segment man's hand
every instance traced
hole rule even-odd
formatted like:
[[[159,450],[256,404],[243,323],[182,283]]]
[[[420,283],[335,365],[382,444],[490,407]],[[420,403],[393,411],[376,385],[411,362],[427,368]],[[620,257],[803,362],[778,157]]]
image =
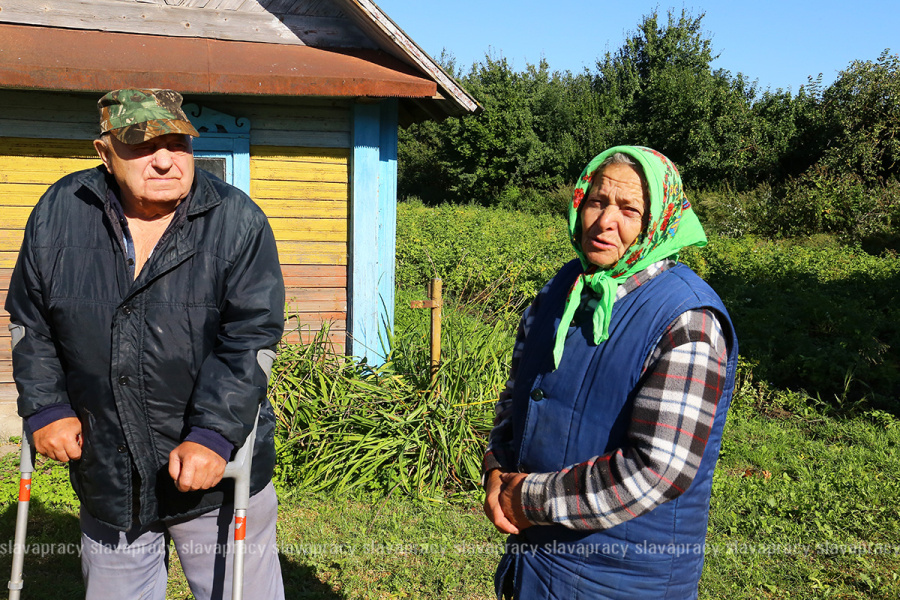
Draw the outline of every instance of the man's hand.
[[[33,440],[35,449],[38,453],[61,462],[80,459],[82,454],[81,448],[82,442],[82,428],[80,420],[75,417],[65,417],[42,427],[33,433]]]
[[[500,473],[501,486],[498,499],[500,507],[508,520],[511,523],[520,531],[532,526],[531,522],[527,518],[523,509],[522,494],[522,487],[527,474],[523,473]]]
[[[496,469],[489,472],[485,482],[485,494],[484,511],[487,517],[500,532],[510,534],[517,534],[522,529],[529,527],[531,523],[527,520],[521,507],[521,483],[527,475],[520,473],[505,473]],[[518,490],[516,499],[514,491],[507,482],[511,482]],[[511,504],[518,500],[518,511]]]
[[[212,450],[198,443],[186,441],[175,448],[169,455],[169,473],[179,491],[185,492],[211,488],[220,482],[224,473],[227,462],[218,454]]]

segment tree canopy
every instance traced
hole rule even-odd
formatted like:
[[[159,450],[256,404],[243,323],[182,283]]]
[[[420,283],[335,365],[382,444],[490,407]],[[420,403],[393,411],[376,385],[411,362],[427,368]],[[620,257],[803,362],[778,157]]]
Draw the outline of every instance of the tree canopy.
[[[401,197],[417,197],[428,204],[451,202],[549,210],[563,202],[569,187],[591,157],[614,144],[648,145],[668,155],[678,166],[689,189],[699,193],[752,194],[760,206],[743,207],[766,217],[759,233],[788,235],[845,230],[850,221],[882,222],[900,219],[897,194],[900,177],[900,58],[886,49],[875,61],[854,60],[829,87],[823,87],[820,74],[794,93],[783,90],[761,90],[745,76],[710,67],[717,57],[710,36],[702,29],[703,13],[695,16],[684,10],[660,16],[655,10],[644,18],[616,51],[606,53],[593,70],[579,73],[552,71],[545,61],[516,72],[503,56],[488,55],[462,75],[450,56],[442,55],[442,62],[485,108],[480,114],[414,125],[400,132],[399,187]],[[771,218],[795,210],[806,211],[794,224],[774,223]],[[822,201],[824,193],[852,195],[856,200],[840,203]]]

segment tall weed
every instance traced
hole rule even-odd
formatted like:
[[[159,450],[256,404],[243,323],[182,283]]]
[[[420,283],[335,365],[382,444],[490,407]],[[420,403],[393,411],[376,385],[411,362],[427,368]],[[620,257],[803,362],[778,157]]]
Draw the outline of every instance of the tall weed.
[[[433,382],[430,375],[426,311],[415,314],[408,307],[409,294],[400,294],[397,332],[391,340],[392,350],[386,363],[373,369],[331,351],[325,333],[309,346],[283,346],[274,368],[273,397],[279,422],[276,446],[279,457],[277,475],[281,482],[317,490],[375,489],[387,492],[396,489],[411,495],[433,498],[472,489],[479,479],[481,457],[491,424],[493,403],[504,382],[513,341],[501,322],[488,326],[468,308],[450,303],[445,309],[442,361]]]

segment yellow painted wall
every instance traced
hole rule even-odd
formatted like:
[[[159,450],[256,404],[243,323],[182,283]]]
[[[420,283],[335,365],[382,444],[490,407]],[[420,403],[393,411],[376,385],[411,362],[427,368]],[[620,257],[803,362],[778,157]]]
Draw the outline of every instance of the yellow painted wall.
[[[90,140],[55,140],[12,138],[0,137],[0,269],[13,268],[22,239],[24,227],[31,210],[48,186],[66,174],[95,166],[100,162]]]
[[[329,265],[347,265],[349,203],[349,150],[334,149],[262,146],[251,146],[250,152],[251,196],[268,216],[277,240],[281,262],[285,264]]]
[[[339,149],[261,146],[251,144],[250,153],[251,196],[267,215],[274,232],[285,277],[288,320],[285,340],[310,342],[324,322],[329,324],[329,338],[337,350],[343,348],[346,335],[349,198],[349,149]]]

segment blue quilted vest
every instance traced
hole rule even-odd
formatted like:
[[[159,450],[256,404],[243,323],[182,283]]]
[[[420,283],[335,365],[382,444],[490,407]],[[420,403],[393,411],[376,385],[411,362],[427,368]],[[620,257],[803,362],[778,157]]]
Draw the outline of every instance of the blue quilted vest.
[[[594,346],[589,331],[576,326],[570,332],[559,368],[553,371],[552,352],[554,337],[570,286],[581,269],[577,260],[565,265],[541,295],[518,368],[513,398],[514,447],[520,472],[553,472],[625,446],[635,391],[645,361],[675,317],[691,309],[710,308],[717,313],[728,343],[727,379],[697,475],[687,491],[648,513],[601,532],[572,530],[560,525],[531,527],[510,538],[496,577],[498,592],[512,585],[517,599],[546,598],[654,599],[681,600],[695,598],[702,567],[713,471],[717,461],[725,419],[732,396],[737,359],[737,342],[730,318],[718,295],[688,267],[680,264],[659,274],[615,303],[607,341]]]

